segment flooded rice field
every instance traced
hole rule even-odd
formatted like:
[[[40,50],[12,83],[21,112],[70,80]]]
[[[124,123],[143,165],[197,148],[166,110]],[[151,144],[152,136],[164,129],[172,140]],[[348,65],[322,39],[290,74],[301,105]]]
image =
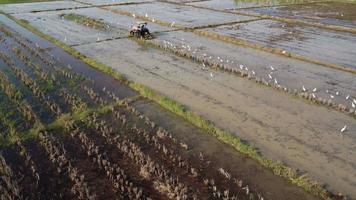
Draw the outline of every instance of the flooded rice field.
[[[113,6],[108,9],[122,11],[127,11],[133,14],[144,16],[146,16],[152,20],[157,19],[167,22],[172,23],[174,22],[175,24],[190,28],[195,27],[211,25],[216,24],[222,24],[227,23],[244,21],[253,19],[253,17],[244,16],[205,10],[206,9],[195,8],[188,6],[184,6],[166,3],[158,2],[147,4],[140,4],[120,6]]]
[[[186,4],[199,7],[203,7],[212,9],[223,10],[229,10],[245,8],[264,7],[287,5],[292,4],[290,5],[299,4],[306,4],[316,2],[320,2],[320,0],[261,0],[257,1],[251,0],[209,0],[205,1],[199,1],[188,3]]]
[[[67,9],[73,9],[82,7],[86,7],[86,5],[72,1],[54,1],[52,2],[37,2],[33,3],[17,4],[8,4],[0,5],[1,9],[0,10],[6,13],[13,13],[11,14],[20,13],[37,12],[49,10],[53,10],[62,9],[60,10]]]
[[[98,8],[84,8],[74,11],[70,10],[58,11],[43,12],[19,14],[14,14],[15,17],[31,22],[32,25],[55,38],[69,45],[77,45],[105,40],[109,40],[122,37],[128,37],[127,32],[135,22],[135,19],[121,14],[119,18],[117,14]],[[92,18],[103,22],[108,27],[108,31],[99,30],[94,28],[89,25],[77,23],[73,21],[68,20],[63,17],[64,14],[69,14],[72,13]],[[152,24],[152,29],[158,32],[173,29],[170,27],[164,27]]]
[[[82,55],[109,66],[129,80],[142,84],[169,98],[254,147],[266,157],[280,161],[323,185],[334,194],[333,199],[356,198],[356,122],[355,33],[294,22],[296,20],[353,28],[353,3],[314,1],[232,1],[222,0],[194,1],[176,0],[160,2],[147,0],[79,0],[69,1],[0,5],[0,10],[75,49]],[[0,170],[8,181],[6,187],[1,184],[2,197],[40,199],[50,196],[56,199],[204,199],[318,199],[247,157],[186,121],[143,97],[123,83],[94,69],[66,53],[55,45],[36,36],[3,15],[0,15],[0,132]],[[134,22],[145,20],[155,38],[146,41],[130,37],[129,32]],[[240,15],[233,12],[241,12],[255,16]],[[275,20],[274,16],[291,21]],[[272,16],[266,20],[263,16]]]
[[[320,23],[328,25],[343,26],[352,28],[356,28],[356,14],[355,10],[356,8],[356,4],[348,2],[318,2],[320,3],[307,4],[295,5],[281,6],[270,8],[258,8],[242,11],[246,13],[251,13],[274,16],[285,18],[294,19],[298,19],[307,21]]]
[[[278,84],[291,90],[302,90],[303,86],[310,91],[313,91],[315,87],[318,90],[312,93],[318,97],[325,99],[330,99],[330,94],[334,94],[334,102],[341,103],[352,107],[352,100],[348,99],[346,101],[346,96],[356,96],[356,81],[353,74],[332,69],[326,70],[321,66],[313,64],[309,64],[304,62],[266,53],[256,50],[206,38],[190,32],[178,31],[174,31],[161,34],[152,41],[166,49],[175,49],[183,54],[187,54],[198,60],[202,60],[205,64],[201,64],[200,67],[207,68],[207,63],[219,64],[228,69],[241,70],[241,69],[255,78],[267,81],[269,83],[274,85],[276,80]],[[254,59],[259,56],[262,59]],[[338,90],[339,95],[335,95]],[[354,52],[346,52],[351,54]]]
[[[356,38],[354,33],[343,33],[336,31],[326,30],[319,28],[290,23],[268,20],[260,20],[246,23],[241,23],[234,25],[223,26],[207,29],[207,31],[214,32],[219,34],[246,41],[255,44],[261,45],[270,48],[280,49],[289,53],[293,53],[307,57],[313,60],[321,61],[355,69],[356,69]]]
[[[42,40],[31,34],[24,37],[20,34],[22,28],[17,29],[15,24],[2,16],[0,34],[0,54],[1,114],[5,114],[1,119],[1,136],[0,171],[5,182],[1,182],[1,198],[6,199],[16,198],[21,199],[153,199],[227,199],[282,199],[286,196],[290,199],[316,199],[300,189],[288,183],[283,179],[274,175],[268,170],[185,121],[161,108],[156,104],[140,96],[125,85],[109,76],[97,71],[53,46],[49,49],[43,49],[40,44],[32,42]],[[11,123],[17,120],[24,123]],[[229,161],[222,159],[229,157]]]
[[[87,4],[99,6],[102,6],[122,4],[140,3],[147,2],[152,2],[155,0],[138,0],[140,1],[134,0],[80,0],[76,1],[84,4]]]
[[[47,199],[198,199],[284,199],[316,199],[310,195],[264,168],[254,161],[242,155],[191,124],[164,110],[154,103],[143,98],[119,81],[88,66],[54,46],[49,49],[43,49],[40,43],[33,43],[41,39],[29,33],[26,37],[21,35],[22,29],[12,22],[1,17],[0,39],[0,66],[1,102],[0,106],[1,126],[0,170],[3,180],[0,190],[2,199]],[[21,125],[11,122],[22,121]],[[229,157],[229,162],[222,158]]]

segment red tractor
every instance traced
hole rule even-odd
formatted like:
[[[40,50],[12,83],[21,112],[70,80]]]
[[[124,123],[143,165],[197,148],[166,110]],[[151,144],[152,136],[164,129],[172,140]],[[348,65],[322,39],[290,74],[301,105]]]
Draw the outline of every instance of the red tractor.
[[[138,22],[137,24],[132,27],[130,31],[130,35],[134,36],[138,38],[144,39],[148,40],[146,39],[152,39],[152,36],[148,28],[147,27],[147,22]]]

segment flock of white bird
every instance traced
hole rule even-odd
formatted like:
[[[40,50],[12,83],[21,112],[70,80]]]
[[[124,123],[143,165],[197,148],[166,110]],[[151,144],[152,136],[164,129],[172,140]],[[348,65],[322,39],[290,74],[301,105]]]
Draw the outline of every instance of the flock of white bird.
[[[166,40],[163,41],[164,43],[165,48],[169,47],[175,49],[183,49],[194,54],[196,54],[199,48],[192,50],[192,47],[188,44],[184,43],[185,39],[181,39],[181,43],[180,47],[178,47],[172,43]],[[281,87],[276,77],[272,75],[277,71],[277,69],[271,65],[270,66],[266,68],[269,70],[267,74],[268,79],[278,87]],[[251,73],[254,76],[256,76],[256,72],[253,70],[248,70],[250,69],[242,64],[238,64],[237,62],[236,66],[241,70],[244,70]],[[234,65],[234,61],[228,59],[224,60],[222,57],[218,56],[216,58],[218,62],[223,63]],[[346,94],[345,99],[347,100],[351,100],[351,108],[356,109],[356,98],[350,99],[350,94]],[[336,95],[337,96],[340,96],[341,94],[338,90],[337,92],[333,93],[326,89],[326,93],[329,95],[330,99],[334,99]],[[313,98],[317,98],[316,94],[319,90],[315,87],[311,90],[312,92],[312,96]],[[340,133],[343,133],[348,130],[348,127],[349,126],[345,125],[340,129]],[[215,58],[213,56],[209,56],[205,53],[201,53],[204,58],[209,58],[207,59],[211,60]],[[145,17],[145,18],[150,19],[154,24],[155,20],[153,17],[151,19],[146,12]],[[301,90],[304,92],[310,91],[303,85],[302,85]],[[210,81],[211,79],[212,81],[215,76],[213,72],[210,72]],[[204,70],[206,69],[206,65],[204,62],[203,65],[202,69]],[[173,22],[169,25],[172,27],[176,24]],[[132,18],[136,18],[136,14],[132,14]],[[65,36],[63,41],[67,42],[67,37]],[[284,49],[281,53],[285,54],[287,53]],[[97,41],[101,41],[99,37],[97,37]],[[287,90],[287,87],[283,89]]]
[[[175,49],[183,49],[194,54],[196,54],[199,48],[192,50],[193,48],[188,44],[184,43],[185,39],[180,39],[181,43],[179,47],[178,47],[171,42],[167,41],[168,40],[163,40],[165,48],[169,47]],[[224,63],[232,65],[236,64],[236,65],[240,70],[244,70],[251,73],[254,76],[256,76],[256,72],[253,70],[249,70],[249,68],[232,60],[227,59],[225,60],[221,57],[220,56],[216,56],[216,60],[221,63]],[[267,75],[266,75],[268,79],[278,87],[281,87],[277,79],[274,75],[274,74],[277,70],[275,66],[270,65],[270,66],[265,68],[268,70]],[[311,94],[314,99],[318,98],[317,97],[316,93],[321,92],[315,87],[312,89],[308,89],[306,86],[302,85],[301,90],[301,91],[306,92],[311,91],[312,93]],[[328,94],[330,99],[334,99],[336,95],[341,97],[341,94],[338,90],[333,93],[328,90],[325,90],[326,94]],[[356,100],[354,97],[351,101],[350,95],[350,94],[345,95],[345,100],[350,100],[350,104],[353,109],[355,109],[356,107]],[[214,59],[214,56],[210,56],[209,57],[207,53],[202,52],[202,54],[201,54],[204,58],[208,58],[210,60]],[[345,133],[348,129],[348,127],[349,126],[345,125],[340,129],[340,133]],[[215,76],[213,72],[210,72],[210,80],[212,80]],[[203,61],[203,65],[202,69],[204,70],[206,69],[206,65]],[[282,52],[285,53],[287,52]]]

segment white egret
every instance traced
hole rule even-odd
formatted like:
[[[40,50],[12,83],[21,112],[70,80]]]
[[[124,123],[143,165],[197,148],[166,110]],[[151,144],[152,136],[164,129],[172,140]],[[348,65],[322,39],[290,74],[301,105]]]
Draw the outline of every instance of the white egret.
[[[342,133],[346,131],[347,127],[347,125],[346,125],[339,131]]]

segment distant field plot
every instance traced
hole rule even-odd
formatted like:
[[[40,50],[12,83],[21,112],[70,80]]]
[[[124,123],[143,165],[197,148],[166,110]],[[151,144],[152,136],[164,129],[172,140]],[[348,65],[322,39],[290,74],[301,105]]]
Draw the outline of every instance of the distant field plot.
[[[83,8],[85,9],[80,9],[64,11],[57,11],[33,13],[19,14],[13,15],[17,18],[27,20],[32,25],[43,31],[43,32],[51,35],[57,39],[69,45],[78,45],[78,44],[94,42],[119,37],[125,37],[129,35],[129,31],[132,25],[135,24],[135,19],[127,16],[120,15],[103,10],[99,8]],[[74,22],[76,20],[69,20],[64,17],[60,17],[64,14],[69,14],[72,13],[94,19],[108,26],[107,30],[96,29],[88,25]],[[149,26],[155,31],[167,30],[171,29],[168,27],[164,27],[153,24]]]
[[[153,0],[77,0],[77,2],[81,2],[87,4],[97,5],[99,6],[104,5],[121,4],[137,3],[150,2],[155,1]]]
[[[0,11],[7,13],[25,13],[32,12],[49,10],[64,9],[71,9],[76,8],[85,7],[86,5],[72,1],[54,1],[52,2],[42,2],[30,3],[12,4],[8,4],[0,5]]]
[[[311,22],[315,22],[324,24],[329,25],[342,26],[352,28],[356,28],[356,3],[352,2],[320,2],[322,3],[317,3],[301,5],[294,5],[282,6],[270,8],[259,8],[241,11],[241,12],[250,13],[260,14],[274,16],[285,18],[299,19]]]
[[[222,13],[214,11],[205,10],[205,9],[194,8],[187,6],[178,5],[166,3],[158,2],[153,3],[132,5],[118,6],[107,7],[110,9],[115,10],[120,10],[127,11],[134,14],[138,14],[142,16],[146,16],[146,13],[149,18],[159,19],[166,22],[173,23],[187,27],[196,27],[209,25],[226,23],[233,22],[237,22],[241,21],[255,19],[252,17],[250,17],[226,13]]]
[[[43,2],[52,1],[54,0],[0,0],[0,4],[8,4],[23,3],[38,2]]]
[[[221,10],[224,10],[237,9],[244,8],[263,7],[274,6],[283,5],[294,4],[298,4],[309,3],[318,1],[319,3],[319,0],[209,0],[205,1],[200,1],[188,3],[186,4],[191,5]]]
[[[335,64],[346,67],[356,69],[356,35],[351,33],[346,33],[322,29],[313,27],[275,21],[269,20],[260,20],[251,22],[213,28],[206,30],[221,34],[271,48],[276,48],[300,55],[315,60]]]

